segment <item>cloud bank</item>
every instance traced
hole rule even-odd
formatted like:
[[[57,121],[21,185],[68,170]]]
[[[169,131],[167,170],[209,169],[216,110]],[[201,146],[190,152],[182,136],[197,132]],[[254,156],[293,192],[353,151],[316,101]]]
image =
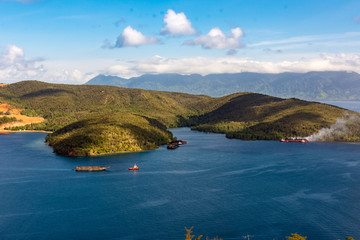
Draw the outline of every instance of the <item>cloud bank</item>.
[[[0,55],[0,80],[25,79],[35,79],[35,77],[42,76],[46,71],[41,63],[44,60],[40,58],[34,59],[26,59],[24,52],[22,48],[14,45],[9,45],[1,49],[3,50]]]
[[[129,77],[138,76],[144,74],[174,73],[183,74],[199,74],[204,75],[216,73],[230,73],[249,72],[270,73],[293,72],[326,71],[352,71],[360,73],[360,54],[322,54],[315,58],[299,61],[283,61],[277,62],[261,61],[257,61],[249,59],[229,57],[217,58],[196,57],[176,59],[162,57],[157,55],[151,58],[135,61],[121,62],[117,65],[114,65],[102,71],[103,74],[120,76],[121,77]]]
[[[209,49],[231,49],[240,48],[242,45],[240,39],[243,35],[243,32],[241,28],[238,27],[236,28],[231,29],[231,32],[227,37],[224,33],[220,28],[214,28],[209,31],[210,32],[205,35],[203,35],[197,38],[192,40],[188,40],[184,42],[187,45],[200,45],[204,48]]]
[[[94,77],[96,74],[92,73],[88,73],[82,72],[78,69],[66,70],[62,70],[54,69],[50,70],[45,67],[45,60],[41,58],[29,59],[26,58],[23,48],[13,45],[9,45],[2,48],[0,56],[0,82],[11,83],[26,80],[38,80],[47,82],[66,83],[82,83]]]
[[[80,84],[85,82],[99,74],[112,75],[127,78],[147,74],[175,73],[182,74],[199,74],[204,75],[216,73],[230,73],[249,72],[270,73],[293,72],[326,71],[352,71],[360,73],[360,54],[322,54],[312,58],[295,61],[280,61],[276,62],[268,61],[259,61],[246,58],[242,58],[229,56],[214,58],[203,57],[175,58],[167,58],[156,55],[150,58],[131,61],[118,61],[118,65],[113,61],[108,61],[105,59],[82,61],[75,61],[71,63],[67,61],[45,60],[40,58],[30,59],[26,58],[23,48],[13,45],[8,45],[2,49],[0,56],[0,82],[10,83],[25,80],[38,80],[47,82]]]
[[[165,28],[162,28],[161,31],[162,34],[168,34],[173,36],[188,35],[192,35],[197,33],[197,31],[193,28],[191,23],[183,12],[179,13],[174,13],[176,12],[171,9],[169,9],[165,15],[164,18]]]

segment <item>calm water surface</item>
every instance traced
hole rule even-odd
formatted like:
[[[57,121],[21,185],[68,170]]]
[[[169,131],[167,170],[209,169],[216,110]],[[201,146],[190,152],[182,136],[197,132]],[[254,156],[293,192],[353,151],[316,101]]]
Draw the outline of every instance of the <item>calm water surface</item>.
[[[220,236],[225,239],[242,239],[245,234],[253,235],[252,239],[283,239],[291,233],[298,232],[316,240],[343,239],[347,236],[360,237],[360,146],[356,144],[328,143],[288,144],[274,141],[246,141],[226,139],[223,134],[209,134],[192,131],[186,128],[171,130],[178,138],[188,140],[188,144],[174,150],[167,150],[164,146],[155,151],[88,158],[68,158],[54,155],[51,148],[44,143],[45,133],[20,133],[0,136],[0,239],[184,239],[184,227],[194,226],[194,233],[198,235]],[[79,165],[107,165],[111,167],[107,172],[79,173],[71,170]],[[126,169],[136,163],[140,166],[140,172],[131,172]]]

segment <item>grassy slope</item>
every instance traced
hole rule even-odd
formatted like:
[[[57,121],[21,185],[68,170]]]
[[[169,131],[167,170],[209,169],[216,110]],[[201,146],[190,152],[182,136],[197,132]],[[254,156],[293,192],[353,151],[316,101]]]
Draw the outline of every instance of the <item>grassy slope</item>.
[[[0,89],[0,101],[25,109],[23,113],[35,116],[44,116],[47,120],[44,124],[29,127],[34,129],[51,130],[60,130],[47,140],[59,154],[87,155],[126,151],[134,151],[152,149],[171,137],[165,130],[165,127],[190,126],[197,130],[226,133],[228,137],[233,137],[243,139],[278,139],[282,137],[299,136],[308,136],[334,123],[337,117],[343,116],[346,111],[340,108],[318,103],[302,101],[297,99],[282,99],[260,94],[248,93],[238,93],[218,98],[213,98],[206,96],[167,92],[148,91],[137,89],[130,89],[107,86],[83,85],[65,85],[51,84],[34,81],[26,81],[5,86]],[[119,145],[124,142],[129,142],[121,147],[111,146],[115,143]],[[156,133],[152,138],[150,133]]]
[[[37,115],[42,116],[49,121],[39,127],[49,130],[55,130],[73,122],[99,113],[103,114],[124,113],[135,113],[156,119],[169,127],[178,125],[179,115],[186,119],[190,115],[202,113],[208,108],[207,102],[211,101],[211,97],[176,93],[149,91],[137,89],[130,89],[107,86],[75,85],[67,85],[51,84],[34,81],[26,81],[8,85],[0,89],[0,100],[6,102],[19,108],[24,108],[24,114],[29,115]]]

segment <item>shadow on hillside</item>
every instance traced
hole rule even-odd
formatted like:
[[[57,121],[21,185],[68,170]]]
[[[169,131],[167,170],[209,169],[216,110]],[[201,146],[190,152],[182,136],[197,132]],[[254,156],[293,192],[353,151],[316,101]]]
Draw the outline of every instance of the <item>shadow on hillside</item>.
[[[123,124],[122,126],[127,129],[132,133],[132,135],[140,145],[144,146],[147,150],[150,150],[155,148],[162,144],[166,144],[168,140],[165,136],[160,136],[159,134],[154,132],[153,130],[144,128],[131,124],[127,123],[129,124]],[[169,131],[168,134],[172,135]],[[150,145],[146,144],[150,142]]]
[[[73,92],[68,90],[60,89],[44,89],[37,91],[22,95],[20,98],[29,98],[43,96],[52,96],[56,94],[63,93],[68,93],[73,94]]]
[[[287,135],[283,137],[298,136],[305,136],[310,135],[316,132],[327,125],[321,123],[321,115],[316,113],[299,112],[297,113],[291,114],[270,122],[260,123],[250,127],[247,129],[256,132],[261,132],[265,134],[279,134],[281,133]]]
[[[250,93],[231,98],[230,100],[216,109],[212,111],[199,116],[194,116],[190,118],[188,122],[192,124],[214,123],[221,121],[260,121],[269,116],[274,115],[280,112],[293,107],[305,106],[311,104],[310,102],[303,101],[295,98],[285,99],[273,97],[266,95],[254,93]]]

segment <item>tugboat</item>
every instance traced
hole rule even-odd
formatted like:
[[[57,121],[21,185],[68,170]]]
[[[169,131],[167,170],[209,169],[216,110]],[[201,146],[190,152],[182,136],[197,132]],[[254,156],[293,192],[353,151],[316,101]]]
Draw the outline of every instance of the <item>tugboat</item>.
[[[179,147],[180,145],[187,144],[187,141],[180,140],[177,140],[167,143],[167,149],[175,149]]]
[[[132,170],[139,170],[139,168],[135,163],[134,166],[127,169]]]
[[[306,139],[302,138],[296,138],[294,139],[290,138],[287,138],[279,140],[282,142],[295,142],[306,143],[310,142]]]
[[[187,144],[187,141],[180,140],[177,140],[173,141],[169,143],[168,144],[168,145],[173,144],[180,145]]]
[[[169,144],[167,145],[167,149],[175,149],[179,147],[179,145],[174,143]]]
[[[75,170],[76,171],[104,171],[110,167],[104,166],[77,166]]]

